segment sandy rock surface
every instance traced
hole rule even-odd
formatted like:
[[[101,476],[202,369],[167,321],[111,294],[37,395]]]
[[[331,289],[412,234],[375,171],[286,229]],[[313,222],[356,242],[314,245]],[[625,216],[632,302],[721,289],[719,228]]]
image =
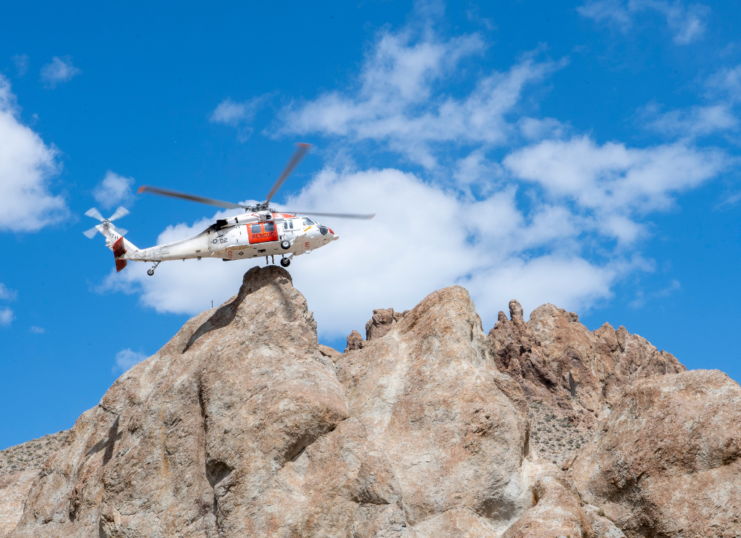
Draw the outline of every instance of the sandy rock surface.
[[[45,466],[28,499],[24,514],[12,537],[73,537],[340,536],[352,535],[401,536],[407,534],[399,488],[388,459],[369,442],[362,423],[351,418],[333,362],[321,353],[317,343],[315,323],[302,295],[293,288],[288,272],[278,267],[254,268],[246,274],[240,293],[226,304],[192,319],[161,351],[123,375],[104,396],[99,406],[82,415],[72,430],[66,444]]]
[[[389,458],[404,495],[404,503],[408,522],[430,536],[446,536],[465,521],[481,521],[477,525],[490,532],[480,536],[496,536],[495,531],[504,528],[532,503],[531,494],[520,472],[527,450],[528,428],[524,395],[516,382],[496,370],[487,340],[467,291],[456,286],[433,293],[394,324],[386,334],[367,341],[362,349],[348,353],[338,365],[338,377],[344,388],[350,411],[365,427],[370,440]]]
[[[9,534],[16,526],[22,515],[25,502],[34,480],[38,477],[39,471],[32,469],[9,474],[0,475],[0,538],[6,538]]]
[[[502,538],[559,538],[565,536],[584,538],[594,538],[594,532],[587,516],[582,507],[581,501],[574,485],[555,467],[545,467],[537,476],[532,488],[532,492],[535,500],[535,505],[527,511],[503,534]]]
[[[609,418],[602,425],[593,441],[578,456],[573,467],[573,477],[585,501],[596,506],[630,538],[648,536],[675,537],[741,537],[741,387],[722,372],[697,370],[676,375],[640,380],[618,403]]]

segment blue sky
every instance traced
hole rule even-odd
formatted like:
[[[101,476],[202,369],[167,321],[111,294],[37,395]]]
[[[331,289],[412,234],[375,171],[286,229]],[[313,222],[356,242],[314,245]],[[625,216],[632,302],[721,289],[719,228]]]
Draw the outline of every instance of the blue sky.
[[[298,142],[312,143],[312,151],[274,201],[304,210],[377,212],[371,222],[323,220],[342,236],[340,241],[295,261],[290,271],[318,321],[321,341],[341,349],[350,330],[361,330],[375,308],[409,309],[433,290],[457,283],[469,288],[487,332],[512,297],[521,301],[527,313],[546,301],[577,312],[591,330],[607,322],[642,335],[692,368],[718,368],[741,380],[735,329],[741,308],[737,263],[740,253],[739,117],[741,97],[740,13],[730,1],[708,5],[666,0],[607,0],[555,3],[524,1],[488,3],[347,2],[208,5],[185,2],[62,5],[27,1],[6,6],[0,25],[0,363],[0,448],[72,426],[79,414],[94,405],[122,370],[158,350],[190,316],[231,297],[251,262],[228,264],[211,260],[163,264],[151,279],[139,263],[116,275],[101,235],[90,241],[81,234],[95,223],[83,214],[93,205],[110,214],[121,204],[132,212],[119,223],[138,247],[197,234],[218,214],[210,206],[133,194],[139,185],[151,184],[233,201],[262,200]]]

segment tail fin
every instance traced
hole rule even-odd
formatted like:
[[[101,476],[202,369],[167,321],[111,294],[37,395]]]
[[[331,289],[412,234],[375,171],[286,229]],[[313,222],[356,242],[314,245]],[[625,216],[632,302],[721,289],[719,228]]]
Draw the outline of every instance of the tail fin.
[[[124,269],[127,265],[127,261],[120,257],[127,253],[124,242],[125,241],[123,237],[119,237],[113,244],[111,248],[113,251],[117,273]]]
[[[127,266],[127,260],[123,257],[126,253],[138,250],[138,248],[132,243],[120,235],[110,247],[113,252],[117,271],[118,273]]]

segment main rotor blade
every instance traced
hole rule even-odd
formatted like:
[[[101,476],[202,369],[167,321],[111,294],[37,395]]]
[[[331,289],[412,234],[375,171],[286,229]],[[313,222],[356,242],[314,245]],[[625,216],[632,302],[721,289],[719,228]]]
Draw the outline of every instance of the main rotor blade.
[[[114,213],[108,220],[111,222],[115,220],[130,214],[128,210],[123,207],[119,207]]]
[[[299,143],[297,148],[286,167],[276,181],[271,190],[268,194],[266,199],[266,203],[269,203],[272,198],[282,185],[293,170],[300,162],[308,151],[311,145],[304,143]]]
[[[82,233],[90,239],[93,239],[98,232],[97,228],[94,227]]]
[[[318,216],[322,216],[340,218],[358,219],[369,220],[375,217],[376,214],[350,214],[328,213],[311,212],[299,211],[289,211],[281,210],[280,213],[287,213],[289,214],[294,213],[302,215]]]
[[[209,205],[230,209],[236,209],[238,208],[247,209],[248,206],[197,196],[189,194],[161,188],[143,185],[138,189],[138,193],[147,192],[164,196],[183,199]]]
[[[105,220],[101,213],[96,209],[98,208],[92,208],[86,212],[85,215],[96,219],[102,222]]]

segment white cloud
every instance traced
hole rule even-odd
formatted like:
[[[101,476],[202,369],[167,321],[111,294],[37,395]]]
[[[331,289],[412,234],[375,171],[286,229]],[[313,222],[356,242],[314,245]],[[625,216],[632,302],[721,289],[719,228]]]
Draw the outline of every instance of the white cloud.
[[[29,331],[30,333],[35,334],[43,334],[46,332],[45,329],[37,326],[32,326]]]
[[[615,216],[624,216],[669,208],[673,202],[673,194],[689,190],[714,177],[728,165],[724,154],[717,151],[697,149],[682,142],[645,148],[629,148],[622,144],[611,142],[599,146],[587,137],[575,137],[568,140],[549,140],[515,151],[504,159],[504,166],[520,179],[539,184],[552,198],[572,200],[580,209],[593,212],[598,219]]]
[[[589,0],[577,10],[581,15],[599,22],[612,24],[625,33],[632,27],[636,14],[645,11],[656,11],[665,18],[668,27],[672,33],[674,43],[678,45],[687,45],[702,38],[706,29],[706,20],[709,10],[707,6],[696,4],[687,7],[680,1],[671,2],[664,0],[593,0]]]
[[[135,352],[130,349],[125,349],[116,353],[115,361],[115,365],[113,368],[113,372],[125,372],[140,362],[146,359],[148,357],[141,353]]]
[[[741,102],[741,65],[730,68],[723,68],[710,77],[707,82],[710,96],[719,96],[728,101],[733,102]]]
[[[269,96],[264,95],[242,102],[236,102],[228,98],[221,102],[214,111],[210,114],[209,119],[210,123],[219,123],[238,128],[238,139],[243,142],[249,138],[253,130],[251,125],[257,112],[264,106]]]
[[[57,174],[61,166],[57,161],[58,151],[52,146],[47,146],[38,134],[20,122],[15,97],[7,80],[0,74],[0,179],[0,230],[21,231],[36,231],[43,227],[60,221],[67,217],[68,210],[64,197],[52,195],[49,191],[50,180]]]
[[[23,77],[26,73],[28,68],[29,60],[28,55],[24,54],[19,54],[12,57],[14,63],[16,67],[17,73],[19,77]]]
[[[724,152],[695,147],[690,140],[636,149],[615,141],[598,145],[590,137],[574,135],[571,127],[553,118],[530,118],[520,104],[525,87],[543,79],[564,63],[538,62],[529,54],[503,73],[486,73],[471,83],[472,90],[458,99],[445,92],[452,76],[460,77],[464,59],[483,52],[485,45],[477,34],[442,40],[427,23],[422,30],[383,31],[366,58],[355,86],[343,91],[330,92],[283,110],[272,133],[315,133],[339,140],[336,158],[297,194],[286,199],[286,207],[304,211],[378,213],[373,221],[322,219],[341,239],[312,254],[295,258],[290,268],[296,287],[306,296],[323,337],[337,337],[362,328],[375,307],[411,308],[434,290],[457,283],[470,290],[487,329],[511,298],[518,298],[528,311],[547,301],[569,309],[582,311],[611,298],[615,284],[630,274],[653,270],[653,263],[641,257],[638,240],[647,235],[647,215],[672,207],[677,194],[694,188],[716,176],[729,164]],[[260,260],[244,263],[205,259],[161,264],[153,278],[146,275],[146,264],[132,264],[120,274],[110,272],[101,290],[138,294],[143,305],[161,312],[196,314],[237,293],[243,273]],[[351,165],[358,141],[372,141],[428,168],[424,177],[393,168],[356,170]],[[168,227],[157,239],[162,243],[197,235],[214,221],[206,220]],[[220,122],[235,121],[243,112],[224,107]],[[213,219],[236,213],[229,211],[216,213]],[[498,152],[507,156],[499,162],[492,159]]]
[[[134,184],[134,179],[121,176],[108,170],[104,178],[95,188],[93,193],[94,198],[105,208],[109,208],[129,201],[134,197],[130,187]]]
[[[644,111],[644,115],[647,121],[646,125],[648,128],[666,135],[684,137],[694,137],[708,135],[723,131],[736,129],[739,123],[730,106],[726,104],[716,104],[704,106],[694,106],[686,109],[674,110],[664,113],[659,113],[655,106],[648,106]]]
[[[9,308],[0,309],[0,326],[9,326],[12,322],[15,317],[13,311]]]
[[[498,190],[483,200],[467,200],[440,186],[423,182],[417,176],[394,169],[338,172],[327,168],[296,196],[286,201],[286,207],[317,211],[379,212],[373,221],[322,219],[340,235],[340,240],[313,253],[295,258],[290,270],[297,288],[306,296],[323,336],[334,337],[347,334],[353,329],[361,328],[375,307],[393,307],[398,310],[411,308],[432,291],[458,282],[468,288],[487,327],[494,324],[498,312],[515,296],[533,309],[541,298],[571,309],[584,308],[609,297],[611,286],[625,275],[642,268],[635,264],[612,259],[601,263],[588,261],[581,254],[577,237],[593,228],[587,220],[574,216],[563,206],[543,204],[528,214],[518,208],[513,186]],[[264,259],[246,263],[206,260],[162,263],[154,277],[147,276],[145,264],[131,264],[123,273],[108,275],[104,289],[139,294],[144,305],[158,311],[194,314],[209,308],[212,300],[219,304],[238,291],[242,276],[254,263],[264,264]],[[212,220],[206,219],[189,226],[183,224],[168,228],[159,238],[159,243],[192,236],[206,228]],[[215,219],[234,212],[220,212]]]
[[[460,62],[465,58],[485,51],[484,42],[478,34],[456,37],[446,41],[439,38],[429,28],[420,35],[406,28],[397,34],[387,30],[381,33],[373,49],[364,62],[356,88],[346,93],[332,92],[321,95],[316,99],[286,108],[282,111],[280,127],[275,129],[275,133],[318,134],[347,138],[355,141],[368,140],[385,144],[388,148],[425,167],[432,168],[438,164],[432,146],[469,144],[502,145],[518,132],[506,119],[517,107],[525,87],[543,79],[565,63],[538,62],[531,53],[505,73],[495,72],[478,80],[473,90],[461,99],[434,93],[440,83],[452,76],[461,76]]]
[[[54,88],[57,84],[71,80],[75,76],[81,73],[81,70],[74,66],[70,57],[67,56],[63,58],[54,57],[50,63],[44,65],[40,71],[41,79],[47,87]]]
[[[15,300],[17,296],[17,292],[9,288],[2,283],[0,283],[0,300]]]

